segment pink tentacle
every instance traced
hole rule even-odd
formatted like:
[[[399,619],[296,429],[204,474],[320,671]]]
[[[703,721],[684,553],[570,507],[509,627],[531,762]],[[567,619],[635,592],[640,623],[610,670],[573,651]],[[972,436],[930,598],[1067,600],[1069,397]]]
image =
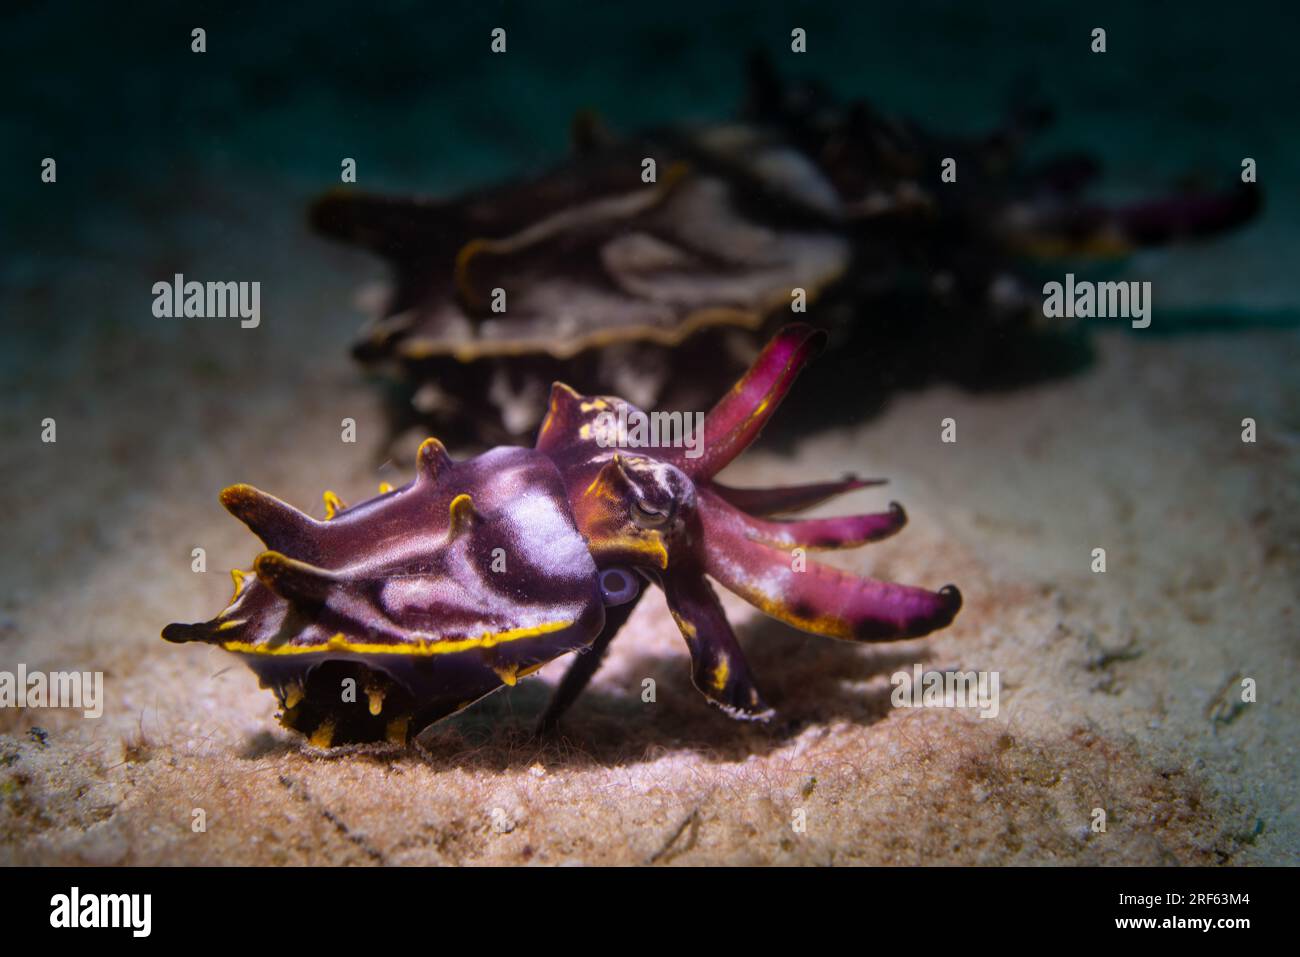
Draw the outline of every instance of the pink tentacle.
[[[773,713],[755,686],[747,662],[714,590],[699,569],[687,567],[669,572],[660,579],[670,610],[688,646],[692,660],[692,682],[711,702],[734,718],[748,720],[767,720]]]
[[[887,480],[881,479],[862,480],[854,476],[846,476],[843,480],[792,486],[757,488],[735,488],[713,481],[710,486],[719,496],[732,505],[751,515],[766,516],[795,513],[809,509],[835,496],[858,489],[885,484]]]
[[[798,547],[815,550],[849,548],[890,537],[903,528],[907,520],[906,513],[898,503],[892,503],[888,512],[805,520],[772,521],[749,516],[725,501],[713,491],[706,490],[701,493],[713,519],[733,532],[751,541],[782,549]]]
[[[1126,235],[1140,246],[1158,245],[1182,239],[1214,235],[1250,220],[1260,208],[1262,192],[1250,186],[1240,186],[1232,190],[1209,194],[1167,197],[1096,212],[1098,216],[1109,214],[1121,225]]]
[[[696,480],[711,477],[737,457],[756,437],[779,405],[800,371],[826,337],[823,333],[806,324],[796,323],[784,327],[767,345],[748,371],[714,407],[705,418],[702,454],[693,460],[678,452],[672,462]]]
[[[699,513],[705,569],[718,582],[769,615],[807,632],[850,640],[879,641],[918,637],[950,624],[961,606],[961,594],[950,584],[937,592],[858,577],[747,538],[728,511],[728,507],[715,495],[704,490]]]

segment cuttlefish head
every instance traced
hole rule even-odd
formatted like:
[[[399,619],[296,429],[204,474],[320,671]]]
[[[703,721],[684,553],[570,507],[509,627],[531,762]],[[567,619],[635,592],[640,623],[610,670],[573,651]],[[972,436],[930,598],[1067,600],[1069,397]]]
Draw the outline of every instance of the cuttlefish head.
[[[856,479],[786,489],[734,490],[716,482],[713,477],[754,441],[824,337],[810,326],[798,324],[785,327],[766,347],[743,378],[703,418],[699,435],[681,442],[688,417],[673,413],[653,424],[644,412],[617,398],[582,396],[563,384],[555,384],[536,448],[556,461],[567,488],[577,526],[597,563],[630,567],[660,586],[693,657],[695,685],[716,705],[737,718],[762,719],[771,713],[752,682],[744,658],[706,576],[711,577],[767,614],[812,633],[864,642],[918,637],[952,622],[962,598],[953,585],[935,592],[858,577],[806,559],[807,550],[852,547],[893,535],[907,520],[897,504],[881,513],[804,521],[772,521],[761,516],[804,509],[831,495],[869,485]]]

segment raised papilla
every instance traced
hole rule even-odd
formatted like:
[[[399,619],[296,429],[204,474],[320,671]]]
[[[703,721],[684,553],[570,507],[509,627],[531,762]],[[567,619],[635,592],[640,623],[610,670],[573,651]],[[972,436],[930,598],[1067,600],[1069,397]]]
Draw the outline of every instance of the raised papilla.
[[[701,453],[691,458],[680,448],[615,448],[604,432],[625,400],[583,396],[557,382],[534,448],[499,447],[465,461],[453,461],[435,438],[420,445],[413,482],[350,507],[327,495],[330,517],[321,522],[250,486],[235,485],[222,491],[221,502],[266,544],[250,572],[235,571],[235,597],[216,618],[201,624],[170,624],[162,633],[167,641],[214,643],[242,657],[282,704],[281,721],[321,746],[388,739],[402,744],[428,726],[569,652],[579,652],[542,721],[551,726],[587,683],[648,582],[660,587],[691,654],[693,683],[710,702],[736,719],[765,720],[771,716],[706,574],[772,617],[811,633],[859,642],[916,638],[950,624],[962,603],[951,584],[935,591],[861,578],[810,560],[793,561],[794,551],[852,547],[893,535],[907,520],[897,504],[880,513],[800,521],[771,517],[802,511],[836,494],[871,484],[854,478],[795,487],[736,490],[712,479],[756,438],[823,336],[807,325],[783,328],[705,419]]]

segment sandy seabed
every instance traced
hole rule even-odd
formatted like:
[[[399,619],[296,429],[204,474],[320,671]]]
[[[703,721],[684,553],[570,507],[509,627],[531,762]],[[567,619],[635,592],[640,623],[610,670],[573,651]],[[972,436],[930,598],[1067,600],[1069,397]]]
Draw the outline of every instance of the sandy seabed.
[[[36,282],[4,294],[28,358],[9,362],[2,465],[12,507],[5,519],[0,669],[103,670],[107,702],[97,721],[70,710],[0,710],[0,864],[787,863],[814,864],[1259,864],[1297,862],[1297,604],[1300,576],[1300,335],[1296,330],[1175,337],[1100,331],[1098,362],[1084,375],[1005,395],[973,396],[942,387],[902,396],[860,428],[814,431],[787,451],[758,448],[726,473],[734,485],[813,481],[852,471],[891,480],[817,511],[874,510],[897,498],[912,520],[895,539],[830,559],[859,573],[932,587],[957,582],[967,602],[954,626],[925,640],[865,647],[799,634],[724,594],[724,602],[778,721],[765,728],[732,723],[690,687],[687,653],[657,592],[644,601],[555,741],[537,745],[528,734],[566,660],[431,731],[422,750],[316,752],[274,722],[275,699],[224,651],[161,642],[162,624],[210,618],[229,598],[228,567],[249,567],[257,541],[215,501],[221,487],[245,480],[322,516],[324,486],[353,502],[411,474],[405,453],[383,462],[384,425],[377,393],[348,362],[349,295],[363,258],[311,246],[336,267],[310,288],[264,290],[262,328],[151,319],[150,282],[196,262],[185,249],[142,265],[129,252],[83,272],[74,290]],[[914,665],[1000,672],[1002,709],[995,719],[956,709],[894,709],[889,676]],[[90,302],[104,320],[69,339],[50,318]],[[302,269],[292,243],[281,259],[257,264],[272,274]],[[358,420],[358,444],[338,441],[342,417]],[[940,419],[957,419],[958,442],[940,443]],[[39,442],[43,417],[58,421],[58,443]],[[1258,442],[1241,442],[1241,419],[1257,419]],[[1238,701],[1243,677],[1257,681],[1256,703]],[[191,572],[193,547],[207,549],[208,572]],[[1091,571],[1093,548],[1107,549],[1106,574]],[[250,276],[248,262],[201,276]],[[656,702],[641,701],[643,678],[656,679]],[[1096,807],[1107,814],[1104,834],[1091,829]]]

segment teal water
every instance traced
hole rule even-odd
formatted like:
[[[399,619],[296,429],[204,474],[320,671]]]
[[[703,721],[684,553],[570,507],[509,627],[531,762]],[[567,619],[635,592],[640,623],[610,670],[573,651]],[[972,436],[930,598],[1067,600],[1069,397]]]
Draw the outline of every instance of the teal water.
[[[356,157],[363,187],[380,190],[444,193],[553,162],[565,154],[569,120],[577,108],[596,109],[615,129],[729,116],[742,94],[741,60],[749,50],[767,50],[784,69],[818,77],[844,97],[867,96],[887,112],[911,115],[933,128],[976,131],[995,123],[1012,90],[1033,82],[1058,109],[1059,121],[1040,146],[1090,149],[1105,161],[1107,193],[1126,195],[1161,189],[1186,173],[1221,181],[1235,174],[1243,155],[1256,158],[1267,199],[1264,216],[1242,233],[1195,250],[1153,254],[1123,268],[1159,282],[1163,306],[1195,322],[1203,314],[1282,323],[1300,316],[1300,283],[1295,268],[1300,207],[1294,80],[1288,68],[1295,16],[1282,4],[997,3],[754,3],[660,2],[643,5],[559,3],[348,3],[325,1],[298,5],[216,4],[174,5],[11,4],[3,16],[3,180],[3,283],[19,285],[58,269],[59,255],[80,245],[84,255],[114,241],[101,227],[127,208],[136,223],[190,217],[202,231],[202,184],[254,181],[296,208],[337,181],[339,158]],[[47,154],[60,160],[59,189],[41,188],[37,164]],[[789,31],[796,25],[808,31],[809,53],[789,53]],[[1091,54],[1088,34],[1097,25],[1108,30],[1108,53]],[[508,53],[489,53],[489,32],[498,25],[507,29]],[[207,29],[208,52],[190,53],[190,29]]]

